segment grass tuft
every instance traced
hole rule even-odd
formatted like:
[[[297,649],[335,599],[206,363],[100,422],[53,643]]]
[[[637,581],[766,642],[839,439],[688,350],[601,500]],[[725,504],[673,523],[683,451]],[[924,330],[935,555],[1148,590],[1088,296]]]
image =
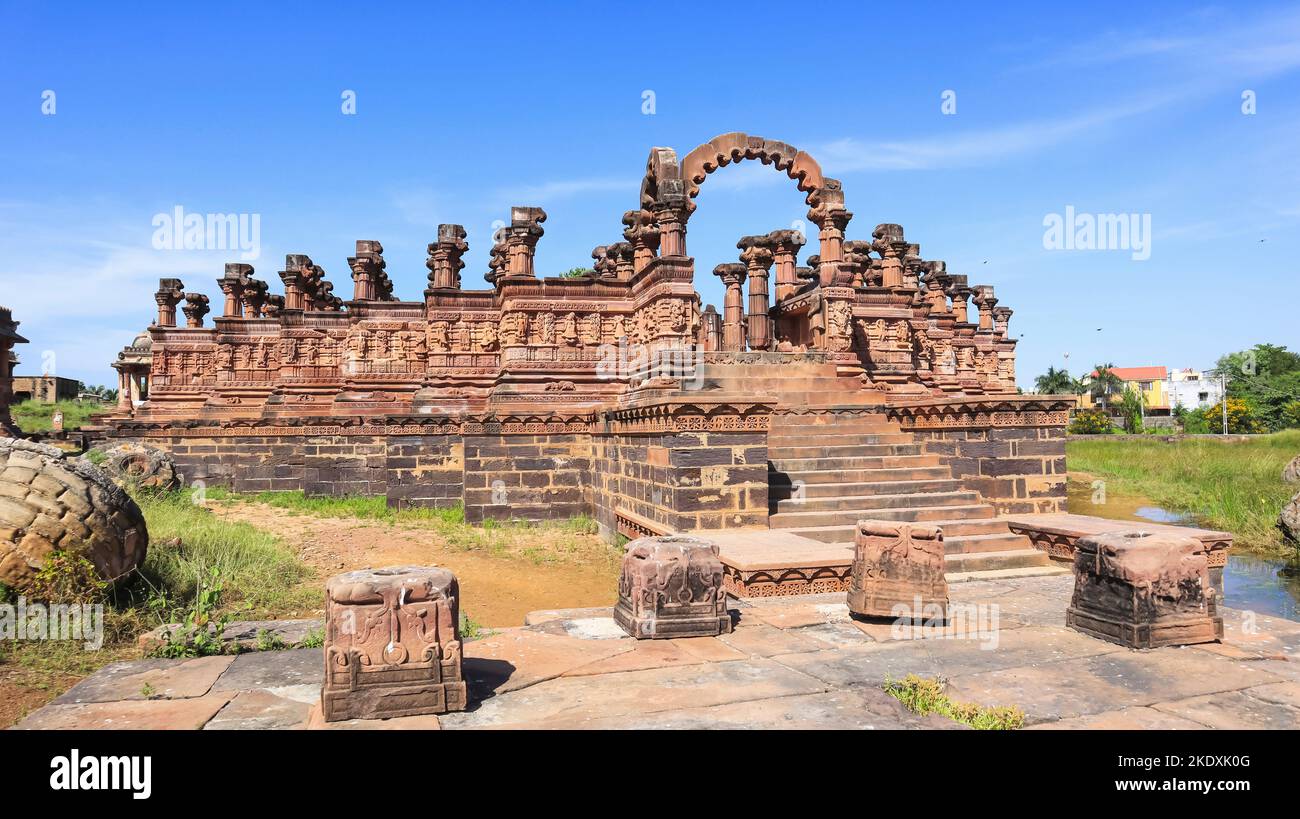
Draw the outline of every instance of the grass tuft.
[[[1024,726],[1025,714],[1017,707],[988,707],[954,701],[943,692],[944,684],[941,680],[922,678],[916,675],[909,675],[901,681],[887,680],[883,687],[886,692],[897,699],[912,712],[922,716],[939,714],[978,730],[1015,730]]]

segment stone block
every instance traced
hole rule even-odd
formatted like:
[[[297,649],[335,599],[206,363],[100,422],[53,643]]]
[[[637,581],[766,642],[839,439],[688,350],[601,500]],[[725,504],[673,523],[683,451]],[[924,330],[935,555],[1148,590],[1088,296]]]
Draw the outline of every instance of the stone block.
[[[1078,539],[1074,556],[1075,588],[1066,616],[1067,626],[1093,637],[1134,648],[1148,648],[1222,641],[1224,620],[1217,612],[1216,595],[1210,580],[1206,558],[1200,541],[1190,536],[1133,531],[1108,532]]]
[[[712,636],[731,632],[732,624],[722,584],[723,570],[717,545],[705,540],[687,536],[642,537],[627,544],[619,580],[619,597],[614,612],[614,620],[630,635],[639,639]]]
[[[948,589],[946,580],[943,535],[940,527],[902,522],[875,520],[859,520],[856,529],[847,603],[849,610],[861,616],[894,619],[901,617],[929,621],[947,621]]]
[[[327,582],[327,634],[325,648],[326,674],[321,701],[325,721],[373,719],[443,713],[466,708],[467,696],[462,670],[462,648],[459,633],[459,595],[457,579],[451,572],[439,568],[410,566],[356,571],[335,576]]]

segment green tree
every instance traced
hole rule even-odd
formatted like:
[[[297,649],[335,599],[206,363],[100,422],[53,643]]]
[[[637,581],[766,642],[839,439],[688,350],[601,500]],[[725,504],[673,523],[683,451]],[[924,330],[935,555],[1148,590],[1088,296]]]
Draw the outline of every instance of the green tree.
[[[1111,396],[1122,393],[1124,389],[1124,383],[1121,378],[1112,371],[1114,366],[1110,363],[1096,365],[1089,384],[1089,391],[1095,402],[1104,407],[1109,407]]]
[[[1247,350],[1226,354],[1217,361],[1216,370],[1226,376],[1228,398],[1244,401],[1255,420],[1268,430],[1273,431],[1296,425],[1287,407],[1300,399],[1300,354],[1288,351],[1285,346],[1261,343]]]
[[[1035,378],[1035,390],[1041,394],[1076,394],[1081,391],[1079,382],[1070,375],[1067,370],[1049,366],[1048,372]]]
[[[1124,431],[1131,434],[1141,432],[1144,400],[1140,393],[1130,387],[1125,386],[1118,405],[1121,415]]]
[[[577,278],[589,275],[593,272],[590,268],[582,267],[575,267],[559,275],[562,278]]]

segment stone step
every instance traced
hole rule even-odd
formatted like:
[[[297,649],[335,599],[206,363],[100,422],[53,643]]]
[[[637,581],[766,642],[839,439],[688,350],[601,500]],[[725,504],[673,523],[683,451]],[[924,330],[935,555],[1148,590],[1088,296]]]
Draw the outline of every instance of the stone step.
[[[974,553],[1019,550],[1033,548],[1032,542],[1025,536],[1008,531],[971,535],[950,535],[944,530],[945,553],[950,554],[963,553],[970,554]]]
[[[921,445],[913,443],[873,443],[824,445],[816,444],[801,446],[773,446],[769,439],[768,456],[771,460],[835,458],[857,456],[916,455],[923,454]]]
[[[769,528],[797,528],[844,525],[853,526],[857,520],[868,518],[896,521],[925,522],[941,520],[994,518],[994,508],[985,504],[951,505],[917,506],[902,508],[887,508],[868,510],[782,512],[769,516]],[[852,541],[851,532],[847,540]]]
[[[964,572],[945,572],[945,579],[950,584],[975,581],[984,581],[1070,574],[1072,570],[1067,566],[1061,565],[1051,560],[1048,564],[1008,569]]]
[[[800,485],[803,498],[826,498],[850,496],[921,493],[955,491],[961,489],[961,481],[949,478],[916,480],[892,480],[873,482],[832,482],[820,483],[804,482]],[[769,500],[778,501],[792,497],[796,484],[783,473],[769,473]]]
[[[807,484],[844,483],[868,483],[939,479],[951,479],[951,472],[948,467],[939,465],[915,467],[887,467],[871,468],[779,470],[769,463],[769,485],[790,484],[799,479]]]
[[[955,572],[962,573],[992,571],[1001,571],[1034,567],[1051,566],[1051,561],[1047,553],[1034,548],[1000,551],[951,554],[945,555],[946,572]]]
[[[947,506],[967,506],[980,503],[979,493],[967,490],[942,492],[888,495],[884,494],[838,497],[784,499],[777,502],[778,513],[826,511],[845,511],[857,513],[859,519],[873,517],[874,513],[881,510]]]
[[[830,446],[876,444],[908,444],[915,443],[915,437],[909,433],[881,431],[876,432],[840,433],[836,427],[826,428],[833,431],[821,431],[820,427],[810,426],[805,428],[768,432],[768,448],[791,446]]]
[[[1008,531],[1005,522],[995,518],[984,518],[959,521],[951,520],[926,521],[928,524],[941,526],[947,539],[951,530],[954,535],[1003,534]],[[798,526],[788,527],[793,533],[809,539],[827,543],[852,544],[855,535],[856,521],[846,524],[811,526]]]
[[[780,472],[819,471],[841,469],[905,468],[939,466],[941,462],[938,455],[918,455],[832,457],[820,458],[770,459],[770,463],[775,470]]]

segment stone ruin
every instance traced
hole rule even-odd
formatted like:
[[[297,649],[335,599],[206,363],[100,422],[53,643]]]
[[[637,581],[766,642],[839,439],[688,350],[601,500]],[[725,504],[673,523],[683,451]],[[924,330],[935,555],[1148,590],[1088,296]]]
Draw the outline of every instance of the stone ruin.
[[[1066,625],[1090,636],[1138,649],[1221,641],[1223,634],[1223,619],[1217,612],[1216,594],[1210,583],[1207,560],[1202,546],[1195,537],[1132,530],[1083,537],[1076,544],[1074,568],[1076,584],[1066,618]]]
[[[16,333],[20,322],[14,321],[10,308],[0,306],[0,437],[18,437],[19,431],[14,424],[9,409],[13,401],[13,371],[18,361],[16,356],[12,351],[14,344],[27,343],[27,339]]]
[[[101,431],[109,439],[140,439],[171,452],[186,477],[243,491],[300,490],[312,495],[385,494],[391,507],[464,505],[468,522],[494,518],[546,519],[593,513],[605,533],[631,537],[703,529],[768,526],[767,431],[774,418],[818,414],[887,417],[1004,513],[1061,510],[1065,498],[1064,433],[1070,399],[1015,394],[1015,342],[995,291],[924,257],[898,224],[880,223],[863,238],[849,238],[844,192],[810,155],[782,142],[730,132],[680,157],[670,148],[653,148],[635,205],[621,216],[621,234],[594,249],[591,272],[577,277],[539,277],[533,261],[547,215],[540,207],[515,207],[491,248],[486,290],[462,287],[466,233],[460,225],[441,225],[428,250],[428,285],[419,301],[398,298],[379,241],[361,240],[346,265],[353,287],[347,297],[336,291],[327,271],[307,254],[290,254],[274,277],[259,278],[251,264],[227,264],[214,302],[171,277],[160,281],[155,322],[119,356],[121,403]],[[786,174],[804,196],[816,237],[785,229],[738,238],[738,259],[713,268],[726,287],[722,309],[700,303],[686,232],[700,187],[713,171],[744,160],[756,160]]]
[[[462,671],[462,648],[459,631],[459,588],[455,576],[444,568],[408,566],[354,571],[332,577],[326,585],[326,640],[324,648],[326,675],[321,697],[324,720],[373,719],[443,713],[466,708],[467,690]]]
[[[733,631],[722,581],[723,569],[717,545],[698,538],[685,536],[640,538],[627,544],[618,582],[618,598],[613,615],[619,626],[633,638],[643,639],[715,636]]]
[[[943,533],[939,526],[879,520],[863,520],[858,523],[847,603],[850,612],[867,617],[943,624],[948,618],[948,588],[945,575],[945,557]]]

